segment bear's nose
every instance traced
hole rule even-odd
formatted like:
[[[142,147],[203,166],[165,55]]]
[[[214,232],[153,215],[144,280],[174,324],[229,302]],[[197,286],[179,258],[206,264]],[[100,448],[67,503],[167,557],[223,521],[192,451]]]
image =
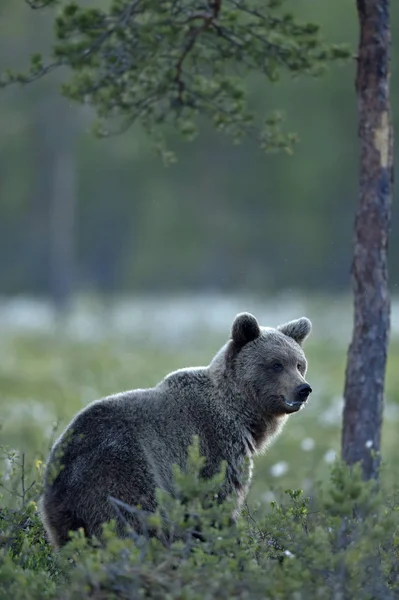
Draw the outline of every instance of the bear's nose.
[[[301,384],[296,390],[296,395],[300,401],[304,402],[308,397],[312,391],[312,389],[309,384],[305,383],[306,384]]]

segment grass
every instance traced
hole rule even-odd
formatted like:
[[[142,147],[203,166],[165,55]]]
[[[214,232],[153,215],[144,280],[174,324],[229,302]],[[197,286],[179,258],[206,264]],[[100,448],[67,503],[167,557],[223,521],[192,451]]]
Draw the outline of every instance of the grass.
[[[108,394],[127,389],[154,385],[170,371],[180,367],[207,364],[224,340],[221,336],[198,335],[193,344],[180,350],[175,347],[138,342],[134,344],[131,339],[115,338],[100,342],[78,341],[54,334],[8,334],[2,337],[0,344],[0,446],[6,445],[25,454],[27,464],[36,465],[45,460],[52,440],[64,428],[75,413],[91,401]],[[330,465],[340,446],[341,403],[347,348],[337,341],[327,343],[316,339],[307,343],[306,348],[309,364],[308,379],[314,390],[310,404],[304,411],[291,417],[282,434],[265,455],[256,459],[254,480],[249,501],[266,505],[272,500],[274,487],[309,490],[315,480],[325,480],[329,473]],[[383,459],[387,465],[385,478],[394,478],[394,470],[388,467],[394,464],[397,454],[397,429],[399,417],[399,342],[394,339],[390,347],[386,389],[386,413],[383,432]],[[38,476],[37,469],[27,474],[27,487]],[[3,490],[2,504],[9,505],[12,501],[7,491]],[[6,461],[1,472],[10,467]]]
[[[207,364],[225,340],[225,334],[205,327],[176,338],[173,319],[157,342],[143,331],[131,335],[109,328],[109,336],[94,339],[54,329],[52,333],[4,331],[0,338],[0,533],[0,600],[89,600],[145,598],[161,599],[266,598],[381,598],[395,600],[399,592],[399,514],[395,463],[397,452],[396,432],[399,418],[399,340],[394,338],[390,347],[386,386],[386,406],[383,435],[384,483],[379,489],[370,482],[361,482],[360,473],[331,463],[339,452],[342,400],[347,340],[333,327],[334,317],[325,316],[323,333],[311,337],[306,347],[309,364],[308,379],[314,390],[309,407],[290,418],[283,432],[263,457],[256,458],[254,479],[248,503],[237,528],[228,526],[229,508],[217,506],[204,511],[200,495],[214,496],[213,482],[202,482],[192,474],[182,477],[185,504],[180,498],[166,502],[168,520],[180,526],[184,540],[166,546],[155,540],[118,540],[109,533],[105,547],[92,547],[77,537],[59,553],[54,553],[45,540],[43,528],[36,511],[44,464],[50,445],[76,412],[93,400],[117,391],[154,385],[170,371],[180,367]],[[200,522],[205,542],[194,541],[190,533]]]

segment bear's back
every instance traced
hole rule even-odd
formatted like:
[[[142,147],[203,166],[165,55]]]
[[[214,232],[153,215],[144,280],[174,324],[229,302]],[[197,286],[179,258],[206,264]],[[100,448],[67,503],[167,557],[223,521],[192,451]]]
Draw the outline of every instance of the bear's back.
[[[154,405],[154,395],[151,390],[136,390],[113,395],[93,402],[78,413],[53,447],[52,454],[61,452],[65,460],[70,460],[79,455],[84,451],[88,451],[92,446],[97,447],[101,444],[118,440],[125,435],[127,431],[134,431],[142,417],[141,404],[145,399]]]
[[[109,396],[93,402],[77,414],[53,447],[47,469],[53,475],[45,482],[52,484],[57,472],[59,484],[64,480],[83,479],[99,467],[98,462],[120,464],[122,460],[136,461],[140,456],[150,467],[160,472],[160,479],[170,478],[170,463],[175,463],[183,466],[186,456],[186,449],[195,434],[201,435],[201,430],[208,429],[212,421],[212,415],[208,413],[208,407],[212,405],[210,399],[212,395],[210,380],[205,369],[187,369],[170,374],[155,388],[133,390]],[[168,469],[161,468],[163,464],[168,465]]]

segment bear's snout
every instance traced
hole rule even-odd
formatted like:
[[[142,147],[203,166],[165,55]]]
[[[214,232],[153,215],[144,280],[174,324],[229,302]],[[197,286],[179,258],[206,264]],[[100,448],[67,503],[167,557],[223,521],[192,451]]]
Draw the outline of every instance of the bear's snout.
[[[296,388],[295,395],[297,400],[301,402],[305,402],[312,391],[312,389],[309,384],[305,383],[300,385]]]

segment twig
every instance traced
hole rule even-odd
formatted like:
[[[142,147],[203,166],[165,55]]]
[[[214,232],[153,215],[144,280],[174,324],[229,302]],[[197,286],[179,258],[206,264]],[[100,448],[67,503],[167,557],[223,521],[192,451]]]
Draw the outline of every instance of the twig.
[[[140,538],[134,530],[131,523],[126,518],[123,514],[121,508],[123,508],[127,512],[137,517],[143,529],[147,534],[148,538],[148,531],[147,524],[145,520],[145,516],[151,514],[129,505],[111,496],[108,496],[108,499],[112,506],[115,512],[119,518],[127,528],[133,540],[137,543]]]
[[[212,11],[207,13],[196,13],[189,18],[188,21],[195,19],[202,19],[203,21],[202,25],[196,28],[191,29],[189,33],[189,38],[177,63],[176,68],[176,75],[175,79],[178,90],[178,100],[180,104],[184,104],[182,98],[185,88],[182,78],[182,72],[183,64],[189,54],[192,50],[199,36],[204,32],[209,29],[212,24],[218,17],[222,6],[222,0],[215,0],[212,5]]]
[[[83,51],[80,57],[81,60],[86,60],[101,48],[105,41],[114,33],[118,26],[126,27],[135,10],[143,0],[134,0],[115,22],[113,26],[109,29],[107,29],[95,39],[91,46]],[[35,82],[36,81],[61,66],[65,66],[69,64],[64,60],[60,59],[43,67],[33,74],[24,78],[16,77],[8,81],[0,81],[0,88],[3,88],[9,85],[18,83],[23,85]],[[49,5],[52,0],[43,0],[43,4],[39,6],[34,0],[25,0],[33,9],[40,8]]]
[[[22,453],[21,473],[21,479],[22,499],[22,505],[24,508],[25,504],[25,493],[26,495],[25,488],[25,453]]]

